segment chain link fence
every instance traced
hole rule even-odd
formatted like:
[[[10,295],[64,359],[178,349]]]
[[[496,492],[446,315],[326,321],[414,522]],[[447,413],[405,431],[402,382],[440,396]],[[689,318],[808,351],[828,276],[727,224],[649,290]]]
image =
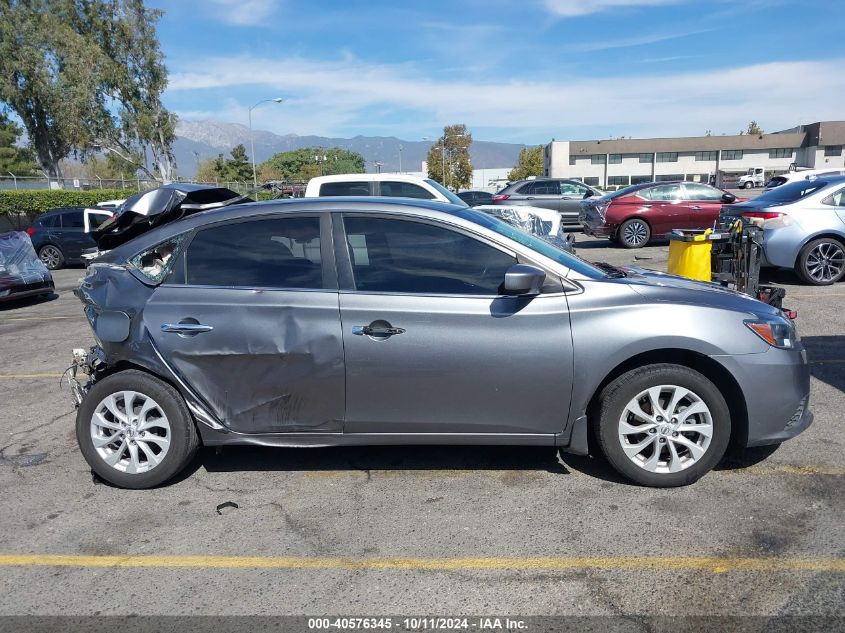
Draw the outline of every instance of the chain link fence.
[[[135,189],[140,192],[161,186],[162,181],[142,178],[114,178],[106,179],[97,177],[93,178],[49,178],[41,176],[18,176],[11,173],[0,175],[0,190],[38,190],[49,189],[72,190],[123,189]],[[172,182],[182,182],[225,187],[242,194],[253,188],[253,183],[249,181],[200,181],[188,178],[177,178]]]

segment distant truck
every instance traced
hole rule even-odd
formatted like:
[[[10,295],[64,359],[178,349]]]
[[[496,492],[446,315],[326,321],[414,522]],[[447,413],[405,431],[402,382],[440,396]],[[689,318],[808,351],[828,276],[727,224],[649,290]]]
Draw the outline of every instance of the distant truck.
[[[737,181],[736,188],[749,189],[757,187],[764,187],[766,183],[765,169],[762,167],[752,167],[747,170],[746,174],[739,177]]]

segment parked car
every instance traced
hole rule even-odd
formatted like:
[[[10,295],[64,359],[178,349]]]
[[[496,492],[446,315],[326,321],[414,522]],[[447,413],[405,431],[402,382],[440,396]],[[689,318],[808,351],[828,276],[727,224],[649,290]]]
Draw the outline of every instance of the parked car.
[[[581,202],[580,222],[586,234],[598,237],[606,237],[626,248],[639,248],[645,246],[650,240],[661,237],[675,229],[704,229],[712,226],[717,219],[723,204],[735,202],[737,197],[723,190],[701,183],[673,181],[669,182],[652,182],[634,185],[600,197],[587,199]]]
[[[114,212],[108,209],[73,207],[64,207],[51,210],[39,216],[26,231],[40,259],[49,270],[56,270],[67,264],[82,263],[82,252],[97,245],[89,232],[112,216]]]
[[[464,191],[457,193],[457,196],[465,202],[469,206],[489,205],[492,204],[492,193],[481,191]]]
[[[511,206],[517,206],[521,205],[551,209],[560,212],[563,225],[578,226],[579,208],[580,201],[586,198],[602,196],[603,192],[578,180],[545,178],[536,178],[517,181],[509,184],[492,197],[492,204]]]
[[[845,168],[833,169],[830,168],[826,169],[805,170],[789,172],[775,176],[769,180],[766,185],[766,189],[774,188],[788,183],[820,177],[824,178],[845,175]]]
[[[531,444],[587,454],[590,424],[601,449],[620,474],[647,486],[676,486],[694,482],[719,462],[731,438],[748,446],[779,443],[802,432],[813,420],[808,405],[810,378],[805,351],[791,321],[778,310],[752,298],[714,286],[639,269],[592,265],[500,220],[469,207],[422,200],[373,198],[307,199],[238,204],[199,213],[169,203],[173,196],[162,195],[168,209],[159,215],[143,196],[128,201],[97,239],[108,236],[114,248],[89,267],[78,291],[98,343],[90,352],[75,351],[75,367],[91,376],[87,384],[73,383],[79,400],[75,432],[84,457],[99,476],[120,487],[145,488],[167,482],[186,466],[199,445],[318,446],[380,444]],[[132,239],[125,227],[152,227]]]
[[[400,197],[439,201],[462,205],[468,204],[454,193],[432,179],[402,174],[365,173],[367,174],[345,174],[315,177],[308,182],[305,192],[305,197],[369,196]]]
[[[48,296],[54,292],[54,283],[50,273],[39,259],[34,250],[30,239],[25,232],[13,231],[0,233],[0,302],[35,296]]]
[[[722,213],[728,216],[739,216],[763,225],[763,265],[792,268],[805,283],[816,285],[829,285],[841,280],[845,274],[845,176],[819,177],[808,180],[800,180],[771,189],[751,200],[737,204],[723,206]]]

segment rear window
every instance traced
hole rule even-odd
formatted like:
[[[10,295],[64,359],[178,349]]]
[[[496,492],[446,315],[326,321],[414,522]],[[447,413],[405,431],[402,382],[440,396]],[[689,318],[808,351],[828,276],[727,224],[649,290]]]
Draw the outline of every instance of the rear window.
[[[636,184],[618,190],[609,194],[605,194],[604,198],[609,199],[613,199],[629,195],[641,190],[645,188],[646,185],[640,184]]]
[[[783,185],[767,191],[758,196],[755,200],[778,202],[787,202],[799,200],[823,188],[829,184],[828,181],[816,179],[808,181],[799,181]]]
[[[771,188],[778,187],[789,181],[786,177],[780,176],[776,176],[769,181],[766,185],[766,188]]]
[[[321,184],[319,195],[324,196],[371,196],[369,182],[363,181],[352,182],[329,182]]]

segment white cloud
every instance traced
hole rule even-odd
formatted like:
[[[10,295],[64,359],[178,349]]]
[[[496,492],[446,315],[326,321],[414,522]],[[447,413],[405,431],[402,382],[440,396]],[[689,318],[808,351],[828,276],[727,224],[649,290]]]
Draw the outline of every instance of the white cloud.
[[[675,4],[685,0],[544,0],[545,7],[554,14],[561,17],[573,17],[586,15],[619,8],[632,7],[657,6]]]
[[[264,23],[278,8],[279,0],[210,0],[215,9],[215,14],[223,21],[237,25],[256,25]]]
[[[210,110],[206,89],[231,90],[232,100],[215,110],[223,120],[246,121],[247,98],[238,94],[286,96],[285,105],[263,108],[257,126],[287,132],[347,135],[365,131],[369,133],[423,135],[445,123],[461,121],[472,127],[495,128],[516,135],[566,138],[581,129],[602,129],[601,135],[670,136],[702,133],[706,129],[735,132],[755,118],[767,129],[782,129],[808,121],[841,118],[841,103],[845,102],[845,74],[840,72],[844,60],[780,62],[670,74],[649,73],[593,78],[565,75],[552,82],[518,77],[486,80],[436,80],[422,75],[412,66],[367,63],[350,57],[328,62],[296,58],[245,57],[196,59],[193,66],[172,75],[169,90],[181,103],[200,102],[203,110]]]

